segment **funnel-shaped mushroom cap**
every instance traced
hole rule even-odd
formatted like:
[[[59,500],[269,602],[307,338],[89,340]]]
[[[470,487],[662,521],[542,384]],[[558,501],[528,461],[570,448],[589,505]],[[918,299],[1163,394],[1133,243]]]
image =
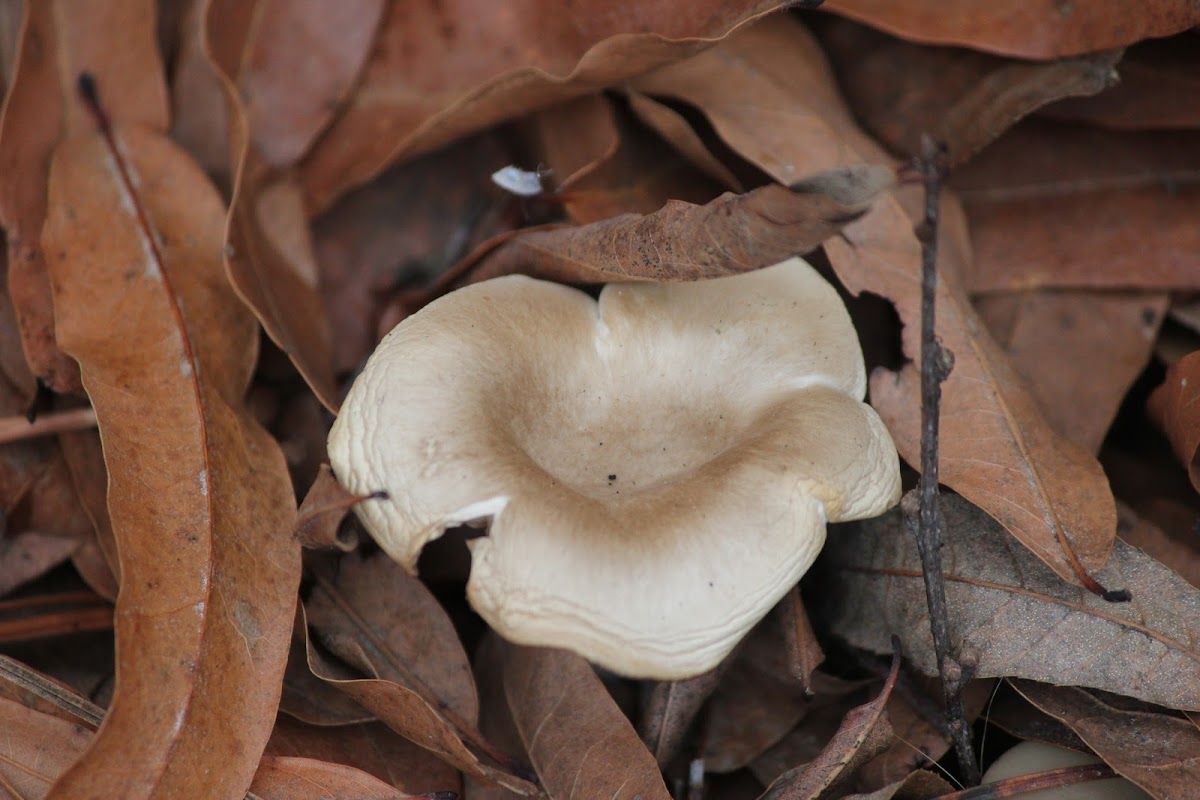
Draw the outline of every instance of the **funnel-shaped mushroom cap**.
[[[349,393],[328,440],[331,463],[342,484],[357,494],[385,490],[390,498],[363,502],[355,509],[370,533],[393,558],[412,571],[424,544],[464,521],[491,520],[488,536],[473,540],[468,596],[474,608],[502,635],[517,643],[568,648],[624,676],[676,679],[710,670],[809,568],[824,542],[826,522],[878,516],[899,499],[899,468],[895,447],[876,413],[863,402],[866,375],[855,331],[836,291],[802,260],[793,259],[760,271],[696,283],[608,285],[597,301],[576,289],[515,275],[468,286],[432,303],[388,333]]]

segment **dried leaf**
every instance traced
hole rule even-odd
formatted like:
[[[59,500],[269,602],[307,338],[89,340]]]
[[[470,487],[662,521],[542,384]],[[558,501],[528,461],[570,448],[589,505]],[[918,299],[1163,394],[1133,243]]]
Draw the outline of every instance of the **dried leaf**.
[[[726,194],[701,207],[681,201],[671,201],[659,211],[645,216],[628,214],[583,226],[534,229],[509,237],[490,252],[478,252],[453,273],[458,283],[473,282],[514,272],[566,282],[599,282],[629,280],[687,281],[743,272],[775,263],[796,254],[810,251],[858,215],[880,185],[886,183],[891,172],[869,168],[848,171],[848,179],[874,188],[845,204],[823,186],[811,191],[806,184],[790,189],[772,184],[742,195]]]
[[[79,725],[33,710],[6,698],[0,698],[0,727],[5,735],[0,738],[0,793],[15,800],[38,800],[45,797],[52,781],[76,760],[92,740],[92,732]]]
[[[990,52],[1031,59],[1048,59],[1125,46],[1144,39],[1170,35],[1200,24],[1200,12],[1187,0],[1155,0],[1132,7],[1118,0],[1065,6],[1057,0],[1031,0],[1015,4],[997,3],[979,7],[944,3],[937,0],[830,0],[822,8],[855,19],[903,38],[929,44],[956,44]]]
[[[251,793],[262,800],[397,800],[413,796],[398,792],[394,787],[360,770],[347,766],[307,758],[268,756],[263,758],[250,789]]]
[[[543,786],[556,799],[605,797],[617,800],[666,800],[670,798],[655,761],[584,658],[565,651],[525,647],[503,643],[503,682],[509,708]]]
[[[455,769],[378,722],[334,727],[309,725],[282,716],[277,722],[266,750],[267,756],[293,756],[330,761],[359,769],[388,783],[402,791],[414,794],[438,791],[461,791],[461,777]]]
[[[1200,128],[1200,54],[1195,47],[1193,34],[1186,33],[1167,39],[1140,42],[1129,48],[1119,64],[1120,82],[1096,96],[1064,99],[1045,109],[1044,113],[1055,118],[1091,123],[1102,127],[1128,130]]]
[[[943,778],[933,772],[918,770],[908,775],[905,779],[868,793],[843,795],[842,800],[925,800],[951,794],[956,789]]]
[[[1193,586],[1200,588],[1200,544],[1186,526],[1180,526],[1176,536],[1170,536],[1161,528],[1149,520],[1143,518],[1126,505],[1118,504],[1119,521],[1118,534],[1123,541],[1141,550],[1178,574]]]
[[[938,337],[955,354],[955,368],[943,388],[943,426],[940,441],[941,481],[983,506],[1066,580],[1078,581],[1076,566],[1063,546],[1068,540],[1082,569],[1091,572],[1103,564],[1115,532],[1115,508],[1099,463],[1051,430],[997,345],[986,335],[959,285],[944,279],[937,301]],[[836,92],[833,79],[811,35],[787,18],[749,29],[694,58],[638,80],[638,89],[683,100],[700,107],[724,141],[780,182],[839,165],[886,161],[888,156],[858,130]],[[895,198],[882,196],[869,212],[824,244],[837,275],[854,295],[866,291],[891,299],[904,323],[903,351],[915,362],[919,355],[919,251],[911,223]],[[919,408],[916,369],[910,365],[897,376],[878,370],[872,379],[871,396],[906,462],[919,464]],[[965,221],[952,205],[943,211],[941,261],[953,274],[956,261],[970,263]]]
[[[423,584],[380,552],[367,560],[353,554],[342,557],[334,578],[319,574],[318,586],[304,606],[319,642],[344,659],[354,670],[340,666],[317,650],[309,639],[308,664],[316,675],[341,689],[391,728],[469,775],[501,784],[520,794],[536,794],[534,786],[507,771],[507,760],[477,732],[478,700],[468,662],[449,618]]]
[[[1167,800],[1192,797],[1200,777],[1200,731],[1191,721],[1166,714],[1122,710],[1108,704],[1079,688],[1049,686],[1025,680],[1014,680],[1012,685],[1028,700],[1043,711],[1069,725],[1097,755],[1116,771],[1140,786],[1156,798]]]
[[[720,683],[728,663],[727,659],[718,667],[691,678],[674,681],[658,681],[653,684],[639,724],[639,735],[661,768],[666,769],[667,765],[683,750],[686,736],[700,711]]]
[[[80,362],[83,379],[97,413],[109,476],[109,509],[121,556],[122,589],[117,610],[118,686],[105,726],[85,755],[56,785],[56,796],[129,798],[177,793],[241,798],[275,718],[299,573],[298,548],[286,534],[295,509],[289,477],[276,443],[249,416],[242,402],[256,356],[257,326],[227,285],[220,260],[224,209],[214,189],[186,155],[157,133],[132,126],[112,129],[119,151],[98,134],[75,136],[56,150],[50,176],[48,217],[43,242],[53,280],[57,328],[62,346]]]
[[[1168,437],[1177,457],[1187,468],[1193,486],[1200,492],[1200,350],[1185,357],[1169,367],[1164,382],[1154,391],[1148,403],[1147,410],[1158,426]]]
[[[1200,151],[1192,134],[1175,132],[1116,133],[1033,119],[1016,126],[951,178],[970,218],[976,260],[962,275],[971,292],[1013,291],[1043,287],[1108,289],[1127,288],[1147,290],[1200,288],[1200,231],[1194,223],[1200,188],[1194,178],[1200,168]]]
[[[1118,541],[1098,580],[1131,591],[1131,603],[1111,603],[1062,581],[1026,551],[1015,547],[994,520],[956,495],[941,498],[946,520],[945,570],[949,615],[952,620],[952,644],[975,668],[977,677],[1019,676],[1042,681],[1098,688],[1175,708],[1200,708],[1200,592],[1147,555]],[[912,664],[927,675],[937,674],[930,635],[921,569],[916,547],[897,511],[837,532],[827,542],[825,568],[831,578],[824,618],[835,632],[854,646],[886,653],[893,634],[900,636]]]
[[[631,111],[646,125],[654,130],[668,142],[695,167],[729,191],[740,194],[745,191],[742,183],[709,148],[683,115],[670,107],[646,95],[631,89],[625,89]]]
[[[835,784],[844,780],[857,768],[881,752],[892,743],[893,733],[886,711],[887,703],[899,673],[901,659],[898,653],[894,656],[891,671],[878,696],[870,702],[850,711],[833,737],[810,763],[790,770],[776,779],[762,796],[761,800],[806,800],[817,797]]]
[[[27,3],[16,70],[0,122],[0,221],[6,230],[9,259],[8,286],[16,309],[24,346],[33,371],[58,392],[80,391],[78,368],[56,345],[50,283],[39,238],[47,212],[47,175],[53,150],[64,136],[90,130],[92,123],[74,97],[75,79],[84,70],[94,75],[104,94],[112,120],[126,124],[144,124],[162,132],[167,126],[167,108],[163,72],[154,31],[155,3],[150,0],[102,0],[81,4],[60,0]]]
[[[505,752],[512,754],[515,762],[524,765],[529,764],[529,759],[506,699],[502,675],[505,646],[499,636],[490,630],[485,633],[476,650],[473,667],[480,698],[480,731]],[[513,800],[522,796],[495,784],[480,782],[465,775],[464,784],[466,800]],[[529,772],[530,780],[534,779],[531,771],[523,765],[520,770]]]
[[[6,595],[22,585],[39,577],[71,557],[82,544],[78,539],[32,530],[13,533],[7,532],[0,536],[0,596]]]
[[[206,36],[210,56],[224,91],[230,126],[230,159],[234,169],[234,190],[229,212],[225,257],[230,282],[258,318],[268,335],[288,357],[324,406],[336,412],[339,396],[332,365],[332,333],[319,290],[319,277],[304,202],[292,171],[271,169],[253,144],[249,120],[236,87],[247,58],[246,48],[253,47],[254,6],[229,0],[214,0],[207,5]]]
[[[383,0],[354,0],[335,4],[289,0],[258,0],[254,5],[254,18],[244,45],[242,62],[237,81],[246,109],[254,148],[275,168],[295,163],[334,117],[336,109],[344,102],[367,59],[385,4]]]
[[[368,499],[351,493],[344,489],[334,476],[328,464],[322,464],[318,472],[318,477],[306,494],[298,510],[293,536],[304,547],[318,549],[335,549],[347,552],[354,550],[358,544],[357,536],[343,536],[340,532],[340,525],[355,503]]]
[[[221,188],[229,187],[232,168],[230,162],[226,100],[220,80],[204,49],[203,34],[208,3],[190,1],[179,25],[179,49],[176,54],[171,83],[171,138],[191,154]]]
[[[538,156],[538,170],[546,169],[545,182],[559,191],[572,191],[562,202],[573,222],[583,224],[598,221],[614,214],[590,213],[571,200],[576,184],[614,157],[621,143],[616,114],[609,99],[599,93],[576,98],[529,115],[519,125],[527,148]]]
[[[334,366],[339,373],[357,369],[394,322],[381,322],[386,303],[397,287],[429,284],[450,265],[491,235],[511,229],[517,221],[504,212],[509,202],[490,186],[488,177],[497,165],[512,163],[516,159],[501,134],[494,132],[462,141],[417,160],[396,167],[347,196],[314,222],[313,233],[321,276],[322,293],[333,330],[338,333],[334,340]]]
[[[713,697],[708,710],[701,752],[707,771],[718,773],[731,772],[745,766],[779,741],[811,712],[843,696],[851,688],[822,673],[814,674],[814,696],[809,698],[803,686],[789,672],[785,649],[779,633],[770,625],[759,625],[744,641]]]
[[[357,93],[301,166],[308,206],[321,211],[349,189],[363,183],[399,159],[428,151],[462,136],[540,108],[611,85],[702,49],[734,28],[781,5],[777,0],[742,0],[738,2],[694,2],[682,7],[672,2],[627,2],[597,6],[493,5],[457,0],[450,2],[390,5]]]
[[[1103,292],[1093,291],[1052,292],[1038,291],[985,295],[977,300],[976,307],[995,339],[1007,352],[1017,373],[1028,383],[1031,392],[1054,429],[1093,454],[1097,453],[1127,393],[1148,363],[1170,298],[1164,293]]]
[[[898,40],[846,20],[834,20],[821,28],[822,41],[835,68],[848,102],[870,132],[893,151],[910,157],[920,153],[921,135],[930,135],[946,147],[951,167],[966,161],[1026,115],[1047,104],[1065,97],[1093,95],[1118,82],[1115,66],[1122,52],[1113,50],[1043,63],[1030,63],[969,50],[925,47]]]

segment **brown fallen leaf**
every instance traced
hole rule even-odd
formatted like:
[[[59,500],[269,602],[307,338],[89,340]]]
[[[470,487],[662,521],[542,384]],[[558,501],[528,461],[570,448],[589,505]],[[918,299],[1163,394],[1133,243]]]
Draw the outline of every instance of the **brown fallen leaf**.
[[[652,129],[695,167],[725,189],[739,194],[746,192],[743,183],[712,151],[709,146],[695,130],[683,115],[668,105],[627,87],[625,91],[631,110],[643,124]]]
[[[1035,291],[984,295],[976,300],[976,308],[999,344],[1006,350],[1017,373],[1025,380],[1048,421],[1061,434],[1093,454],[1097,454],[1121,404],[1152,356],[1153,347],[1170,299],[1166,293],[1033,290]]]
[[[1128,45],[1146,39],[1171,35],[1200,24],[1200,11],[1185,0],[1155,0],[1132,7],[1118,0],[1109,0],[1065,7],[1054,0],[1031,0],[1017,4],[992,4],[981,7],[942,3],[937,0],[830,0],[822,8],[860,21],[906,39],[928,44],[956,44],[990,52],[1030,59],[1045,59],[1074,55]]]
[[[0,124],[0,222],[5,228],[9,257],[8,286],[20,325],[22,341],[33,372],[58,392],[80,391],[78,367],[56,344],[50,282],[39,238],[47,213],[47,177],[52,153],[62,138],[91,129],[91,122],[74,97],[74,82],[80,72],[89,71],[104,89],[111,119],[123,124],[143,124],[162,132],[167,126],[167,107],[163,71],[154,31],[156,4],[150,0],[101,0],[78,7],[64,0],[26,3],[16,67]]]
[[[378,722],[332,727],[307,724],[280,716],[264,754],[270,756],[291,756],[324,760],[356,768],[390,784],[403,792],[415,794],[438,791],[461,791],[462,779],[457,770]]]
[[[898,651],[893,657],[891,670],[878,696],[873,700],[850,711],[833,737],[812,761],[788,771],[775,780],[762,796],[760,800],[813,800],[836,784],[843,782],[859,767],[880,753],[892,743],[893,731],[886,712],[887,703],[899,673],[901,656]]]
[[[1085,752],[1088,748],[1080,737],[1065,724],[1037,708],[1013,688],[1011,681],[1001,681],[995,699],[987,709],[987,722],[1020,740],[1031,740]]]
[[[333,475],[328,463],[321,465],[317,478],[306,494],[298,510],[293,535],[303,547],[318,549],[333,549],[349,552],[355,549],[359,543],[356,534],[344,535],[341,531],[341,523],[356,503],[372,499],[371,495],[363,496],[355,495],[345,490]]]
[[[718,773],[732,772],[747,765],[783,738],[810,713],[841,698],[856,686],[819,672],[813,675],[813,697],[809,698],[803,686],[789,673],[785,648],[778,631],[769,625],[759,625],[744,641],[713,696],[706,717],[701,753],[707,771]]]
[[[1067,98],[1044,109],[1042,114],[1055,118],[1089,123],[1109,128],[1130,130],[1200,128],[1200,54],[1194,46],[1194,34],[1184,33],[1174,37],[1137,43],[1128,49],[1118,68],[1120,82],[1103,92],[1089,97]]]
[[[6,734],[0,738],[0,792],[16,800],[40,800],[46,796],[53,780],[76,760],[92,740],[92,732],[78,724],[36,711],[7,698],[0,698],[0,727]]]
[[[894,692],[888,702],[887,713],[895,734],[895,741],[885,750],[862,766],[858,773],[856,783],[860,790],[877,787],[881,788],[902,780],[916,769],[924,767],[932,769],[951,748],[951,740],[944,730],[941,707],[935,697],[941,697],[941,681],[932,679],[912,681],[916,691]],[[973,722],[982,715],[994,694],[997,681],[992,680],[976,680],[967,684],[962,693],[966,719]],[[913,702],[918,696],[920,705],[920,709]]]
[[[220,81],[211,62],[205,52],[203,39],[207,3],[189,2],[179,24],[179,48],[175,56],[171,84],[171,138],[192,155],[223,191],[229,187],[231,178],[226,101]]]
[[[916,770],[902,780],[868,793],[848,794],[843,796],[842,800],[910,800],[934,798],[950,794],[956,789],[944,779],[935,773],[923,770]]]
[[[1200,593],[1176,574],[1139,551],[1119,541],[1098,579],[1132,593],[1129,603],[1108,603],[1083,589],[1066,584],[1024,549],[1015,547],[996,522],[958,496],[943,495],[942,506],[946,519],[945,569],[948,610],[953,624],[952,643],[981,678],[1015,676],[1056,683],[1093,687],[1177,709],[1200,708]],[[930,637],[921,568],[915,545],[897,511],[830,535],[819,569],[830,578],[823,620],[841,637],[854,646],[881,653],[889,650],[892,635],[900,636],[911,664],[929,676],[937,673]]]
[[[1178,459],[1186,468],[1194,488],[1200,492],[1200,350],[1182,358],[1168,368],[1166,379],[1153,393],[1148,402],[1147,411],[1160,429],[1166,434]]]
[[[278,732],[281,720],[287,717],[315,726],[336,729],[371,721],[375,716],[346,694],[313,673],[308,664],[308,630],[302,606],[298,606],[289,649],[287,666],[284,675],[278,716],[272,738]],[[285,755],[309,755],[306,753],[281,753]]]
[[[367,59],[386,4],[381,0],[353,0],[336,4],[271,0],[254,2],[253,19],[243,50],[243,60],[238,75],[238,87],[245,103],[253,146],[271,166],[281,167],[296,163],[333,118],[340,104],[344,102]],[[223,20],[213,16],[213,24]]]
[[[1026,115],[1047,104],[1065,97],[1094,95],[1117,82],[1118,74],[1114,66],[1122,55],[1118,49],[1043,63],[1032,63],[964,49],[926,47],[899,40],[847,20],[829,19],[818,31],[850,105],[868,130],[892,151],[910,157],[920,154],[921,135],[930,135],[946,147],[951,168],[967,160]]]
[[[653,683],[643,706],[638,727],[639,735],[661,768],[666,770],[670,762],[683,751],[687,735],[701,710],[722,680],[729,658],[716,668],[691,678],[674,681],[657,681]]]
[[[1066,580],[1074,582],[1103,564],[1116,529],[1113,501],[1099,463],[1051,429],[1002,352],[988,336],[952,274],[971,258],[965,220],[949,202],[943,211],[941,259],[943,276],[937,303],[938,337],[955,355],[955,367],[944,387],[940,444],[941,481],[986,508]],[[694,58],[639,79],[635,84],[642,91],[676,98],[697,105],[727,144],[779,181],[840,165],[889,161],[888,156],[855,126],[813,37],[795,21],[784,18],[750,28]],[[853,295],[868,291],[893,301],[904,324],[903,352],[915,362],[919,355],[919,249],[910,221],[895,197],[882,196],[865,215],[825,242],[825,251],[840,279]],[[878,370],[872,378],[871,397],[908,464],[919,463],[919,408],[916,369],[910,364],[898,374]]]
[[[614,702],[589,664],[581,657],[565,651],[526,647],[501,642],[503,685],[510,712],[543,786],[552,798],[611,798],[615,800],[670,800],[656,761]]]
[[[535,794],[536,788],[510,771],[509,759],[495,749],[476,729],[479,703],[468,661],[448,616],[425,586],[382,552],[365,559],[352,553],[341,558],[335,571],[328,564],[316,573],[318,584],[304,606],[313,632],[308,644],[308,663],[314,674],[346,693],[394,730],[471,776],[502,785],[520,794]],[[340,665],[315,646],[314,638],[347,663]]]
[[[1191,721],[1167,714],[1122,710],[1109,704],[1080,688],[1065,686],[1051,686],[1026,680],[1015,680],[1011,683],[1025,698],[1043,711],[1066,724],[1102,759],[1115,770],[1161,800],[1183,800],[1194,795],[1200,776],[1200,731]]]
[[[782,5],[778,0],[741,0],[737,2],[692,2],[683,7],[667,0],[567,7],[527,2],[505,7],[459,0],[388,6],[373,53],[364,70],[362,82],[348,104],[303,163],[302,171],[308,207],[320,211],[349,189],[365,182],[399,159],[416,155],[504,120],[613,84],[698,51],[735,28]]]
[[[643,216],[628,214],[579,227],[546,226],[510,235],[489,250],[486,245],[446,275],[456,286],[514,272],[565,282],[598,282],[638,280],[675,281],[696,280],[749,271],[813,249],[861,213],[880,188],[891,180],[889,169],[864,167],[815,178],[813,182],[796,184],[791,188],[771,184],[743,195],[725,194],[702,207],[681,201],[671,201],[655,213]],[[840,184],[830,191],[824,182],[832,180]]]
[[[331,762],[299,757],[267,756],[262,759],[250,788],[251,793],[262,800],[398,800],[415,796],[397,791],[395,787],[359,769]]]
[[[79,540],[65,536],[31,530],[13,533],[6,531],[0,539],[0,597],[39,577],[71,557],[82,544]]]
[[[571,191],[563,200],[563,208],[574,222],[581,224],[598,221],[619,212],[606,213],[593,211],[586,205],[582,206],[573,199],[575,186],[615,156],[621,144],[621,136],[612,102],[602,94],[592,94],[572,99],[533,113],[517,123],[523,142],[522,150],[531,154],[530,163],[536,156],[538,170],[545,172],[544,184],[558,192]]]
[[[52,796],[76,798],[184,794],[241,798],[274,722],[299,576],[298,548],[287,535],[295,504],[283,457],[274,441],[250,416],[242,403],[257,353],[258,327],[226,283],[221,258],[224,209],[218,195],[194,163],[162,135],[140,127],[121,127],[70,138],[56,149],[50,174],[48,214],[42,242],[54,286],[57,330],[61,345],[80,362],[83,379],[99,420],[109,478],[108,505],[121,557],[122,588],[117,608],[118,685],[103,729],[82,759],[59,779]]]
[[[518,160],[505,137],[495,131],[469,138],[415,160],[397,166],[339,200],[330,210],[314,221],[313,230],[323,297],[335,336],[334,363],[337,373],[348,373],[360,367],[389,326],[380,322],[385,306],[397,288],[428,285],[449,266],[490,236],[513,227],[518,222],[507,214],[508,200],[490,184],[489,175],[498,167]]]
[[[108,478],[100,436],[96,430],[59,434],[58,442],[82,508],[91,520],[92,529],[72,560],[82,576],[95,591],[115,601],[120,586],[119,577],[120,562],[108,508],[107,495]]]
[[[1200,152],[1192,134],[1176,132],[1113,132],[1030,118],[1013,129],[950,178],[970,218],[976,260],[962,275],[972,293],[1020,290],[1044,287],[1105,289],[1124,288],[1147,290],[1200,288],[1200,232],[1194,223],[1200,188],[1195,179],[1200,166]]]
[[[1184,526],[1172,536],[1148,519],[1142,517],[1126,505],[1118,503],[1118,536],[1127,543],[1141,550],[1178,574],[1193,586],[1200,588],[1200,545],[1193,534]]]
[[[473,669],[480,699],[480,730],[491,741],[508,753],[520,764],[526,765],[530,763],[521,735],[512,716],[505,694],[502,671],[505,654],[503,641],[491,630],[485,633],[476,650],[473,663]],[[512,800],[522,797],[496,784],[479,782],[468,775],[464,777],[465,800]],[[537,796],[542,799],[547,796],[543,793]],[[535,779],[530,770],[529,779]]]
[[[230,0],[215,0],[209,4],[205,35],[209,54],[223,90],[230,127],[230,159],[234,173],[233,197],[229,209],[225,253],[228,278],[271,338],[289,358],[324,406],[336,412],[340,397],[333,372],[333,336],[319,290],[319,275],[301,189],[292,170],[272,168],[256,147],[247,112],[238,89],[248,57],[247,50],[257,44],[252,35],[256,6]]]

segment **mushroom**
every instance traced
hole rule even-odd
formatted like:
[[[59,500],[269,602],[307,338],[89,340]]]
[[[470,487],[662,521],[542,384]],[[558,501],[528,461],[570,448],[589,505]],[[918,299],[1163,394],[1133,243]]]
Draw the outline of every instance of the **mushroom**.
[[[686,284],[622,283],[607,285],[596,300],[576,289],[519,275],[476,283],[438,299],[398,325],[379,345],[350,391],[329,436],[329,456],[338,479],[354,494],[387,491],[387,499],[366,501],[355,508],[366,529],[389,555],[412,572],[423,546],[452,526],[488,520],[487,535],[471,540],[472,564],[466,593],[472,606],[499,634],[517,643],[570,649],[614,672],[634,678],[679,679],[712,669],[810,567],[824,542],[826,522],[875,517],[899,500],[897,451],[877,414],[863,402],[867,380],[855,330],[835,289],[799,258],[753,272]]]

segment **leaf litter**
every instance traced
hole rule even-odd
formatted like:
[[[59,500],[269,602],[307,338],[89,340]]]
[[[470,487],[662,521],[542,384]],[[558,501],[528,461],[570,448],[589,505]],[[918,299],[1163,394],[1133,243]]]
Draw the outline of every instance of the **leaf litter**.
[[[906,673],[882,696],[880,654],[900,635],[908,669],[932,672],[927,615],[911,541],[894,517],[833,531],[822,564],[723,669],[693,681],[644,686],[598,673],[575,655],[505,643],[486,630],[461,597],[469,557],[455,533],[421,559],[423,582],[396,567],[340,518],[352,503],[319,468],[329,414],[372,345],[397,321],[450,288],[516,271],[583,285],[616,280],[692,280],[754,269],[802,251],[854,293],[885,298],[854,318],[875,340],[871,397],[911,465],[917,455],[917,193],[902,159],[928,130],[947,141],[956,167],[943,201],[939,336],[957,361],[945,390],[941,480],[966,498],[947,501],[950,623],[968,671],[966,715],[986,729],[994,676],[1008,678],[1034,706],[996,689],[996,717],[1020,738],[1048,737],[1091,750],[1157,797],[1185,796],[1195,761],[1195,590],[1196,451],[1189,302],[1194,306],[1194,91],[1187,29],[1199,21],[1191,5],[1165,0],[1137,10],[1030,3],[971,19],[921,1],[838,0],[823,17],[774,2],[483,7],[466,1],[404,5],[362,0],[336,13],[315,4],[108,0],[82,11],[54,1],[0,7],[0,220],[5,232],[0,398],[13,438],[0,446],[0,632],[14,652],[78,687],[75,691],[8,658],[0,670],[0,714],[8,721],[0,794],[41,796],[386,797],[454,791],[469,797],[939,797],[953,790],[928,768],[948,747],[936,689]],[[35,436],[17,423],[36,397],[46,422],[89,403],[100,429]],[[489,186],[487,176],[507,165],[546,175],[543,193],[519,201]],[[82,71],[96,76],[107,122],[98,122],[74,88]],[[1131,593],[1131,603],[1109,604],[1073,585],[1092,576]]]

